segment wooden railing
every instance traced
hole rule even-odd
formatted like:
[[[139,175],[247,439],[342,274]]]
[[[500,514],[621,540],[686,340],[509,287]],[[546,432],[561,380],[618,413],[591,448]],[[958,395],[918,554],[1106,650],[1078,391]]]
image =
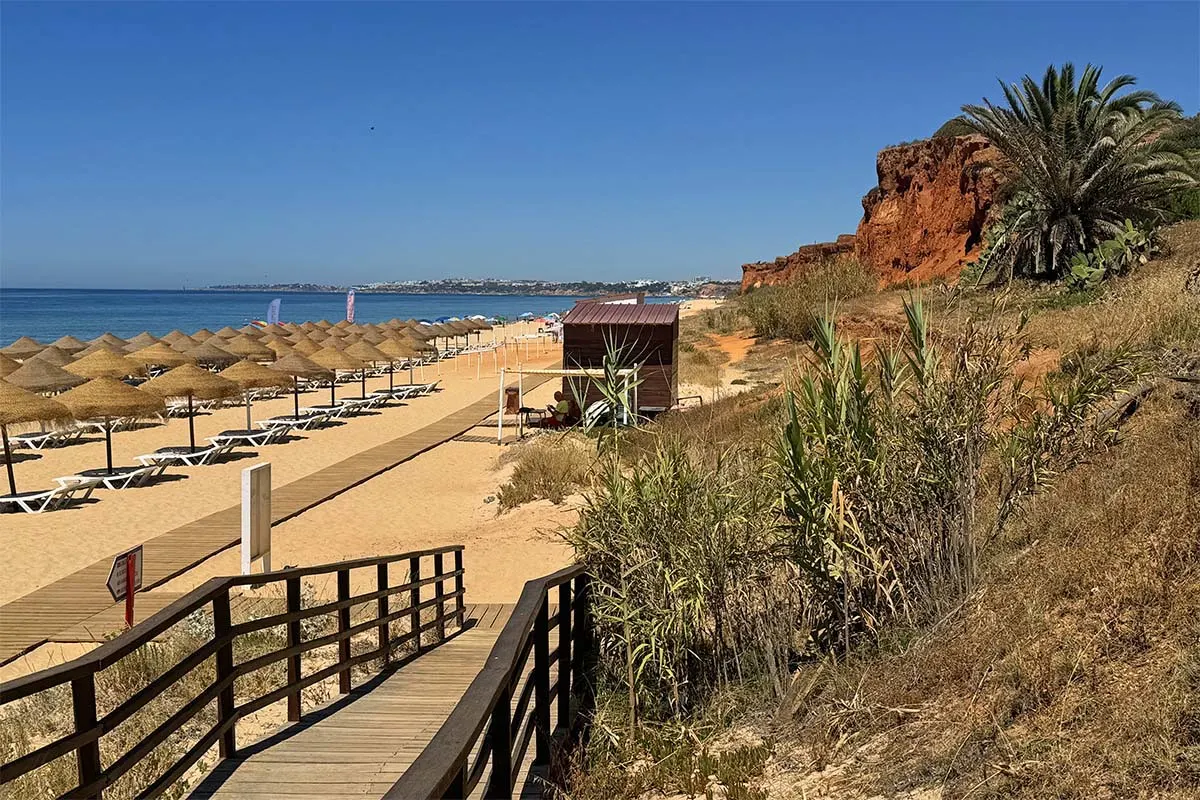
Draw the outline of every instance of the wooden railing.
[[[111,641],[70,662],[13,680],[0,687],[0,707],[69,684],[73,707],[74,731],[0,766],[0,783],[6,784],[58,758],[75,753],[78,781],[65,797],[96,797],[216,700],[216,720],[196,742],[147,786],[136,788],[139,796],[156,796],[174,784],[216,743],[222,760],[237,754],[237,720],[286,698],[289,721],[302,719],[302,690],[337,675],[340,693],[350,692],[354,666],[377,660],[386,668],[401,647],[420,653],[423,633],[445,638],[449,621],[461,627],[464,615],[463,546],[448,547],[259,574],[212,579]],[[206,642],[101,716],[97,712],[96,675],[143,647],[193,613],[212,611],[213,632]],[[203,690],[126,751],[103,765],[100,750],[101,739],[210,659],[215,661],[214,678]],[[231,619],[231,590],[241,586],[285,585],[287,611],[236,623]],[[286,684],[237,704],[234,681],[286,659]],[[286,626],[286,645],[235,664],[234,647],[239,638],[277,626]],[[302,579],[336,575],[337,600],[302,608]],[[337,645],[337,660],[304,676],[301,660],[309,650]],[[321,615],[335,616],[336,632],[308,639],[302,637],[301,623]],[[351,571],[373,570],[375,590],[351,596]],[[351,637],[377,630],[378,646],[352,655]],[[407,562],[408,580],[391,585],[389,566]],[[367,604],[373,609],[368,618],[351,624],[353,608]],[[407,603],[392,610],[391,597],[407,594]],[[394,621],[405,628],[401,636],[392,635]],[[432,596],[422,600],[422,588],[432,586]],[[453,569],[446,569],[447,556],[453,557]]]
[[[411,800],[415,798],[464,798],[470,796],[485,778],[484,798],[511,798],[521,776],[531,770],[545,778],[557,749],[559,754],[576,741],[592,698],[591,675],[593,643],[589,612],[589,578],[582,566],[574,566],[528,583],[482,669],[437,734],[385,797],[391,800]],[[557,600],[557,611],[550,615],[551,600]],[[552,631],[557,645],[550,649]]]

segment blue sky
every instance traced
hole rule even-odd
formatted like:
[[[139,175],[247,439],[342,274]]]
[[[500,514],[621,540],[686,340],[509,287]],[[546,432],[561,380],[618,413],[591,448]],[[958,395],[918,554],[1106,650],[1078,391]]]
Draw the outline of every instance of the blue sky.
[[[231,282],[304,281],[338,283],[447,276],[596,278],[738,276],[742,262],[767,259],[856,228],[862,195],[875,184],[874,154],[885,145],[927,136],[964,103],[999,95],[995,78],[1015,79],[1065,60],[1103,64],[1106,76],[1126,72],[1194,114],[1200,104],[1200,3],[685,4],[139,3],[4,2],[0,7],[0,281],[5,286],[179,287]]]

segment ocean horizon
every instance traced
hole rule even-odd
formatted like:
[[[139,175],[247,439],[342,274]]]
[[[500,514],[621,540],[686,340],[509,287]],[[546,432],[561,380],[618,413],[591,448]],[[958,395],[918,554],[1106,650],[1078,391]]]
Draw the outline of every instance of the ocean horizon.
[[[176,328],[188,332],[204,328],[216,330],[227,325],[239,327],[266,316],[269,302],[281,298],[280,320],[286,322],[329,320],[335,322],[345,318],[345,294],[341,292],[284,292],[201,290],[0,288],[0,345],[26,335],[47,343],[67,334],[87,340],[108,331],[124,338],[146,331],[158,337]],[[358,293],[356,297],[356,322],[381,322],[395,318],[433,319],[438,317],[480,315],[514,318],[523,313],[538,315],[568,310],[580,296]],[[670,302],[676,298],[658,298]]]

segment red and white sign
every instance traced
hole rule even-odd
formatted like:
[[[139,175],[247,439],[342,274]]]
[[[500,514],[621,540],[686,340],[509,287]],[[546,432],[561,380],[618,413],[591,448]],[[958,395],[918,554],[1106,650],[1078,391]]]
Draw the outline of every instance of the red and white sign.
[[[125,600],[125,621],[127,626],[132,626],[134,615],[134,598],[136,591],[142,588],[143,546],[139,545],[114,557],[107,583],[107,587],[115,601]]]

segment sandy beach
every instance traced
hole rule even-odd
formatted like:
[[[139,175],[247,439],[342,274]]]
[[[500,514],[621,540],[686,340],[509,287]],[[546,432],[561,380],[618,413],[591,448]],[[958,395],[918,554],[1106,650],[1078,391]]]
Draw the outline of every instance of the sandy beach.
[[[0,589],[0,602],[8,602],[101,559],[212,512],[240,503],[240,472],[246,465],[271,461],[274,486],[285,484],[378,444],[413,431],[486,396],[495,396],[499,380],[490,353],[477,369],[476,356],[463,356],[424,368],[426,381],[440,380],[440,392],[346,420],[340,425],[299,433],[304,438],[253,450],[241,449],[235,459],[208,466],[169,468],[166,480],[147,488],[95,491],[98,502],[41,515],[3,515],[8,579]],[[315,509],[275,529],[277,548],[292,536],[303,541],[306,531],[319,532],[321,547],[280,552],[278,563],[317,563],[370,552],[396,552],[453,540],[454,535],[473,527],[463,513],[464,485],[478,486],[474,502],[482,509],[485,495],[493,493],[499,481],[491,471],[496,445],[469,443],[451,447],[446,454],[426,454],[403,466],[404,472],[375,480],[337,499],[336,510]],[[104,437],[97,435],[78,445],[43,451],[14,465],[19,489],[31,490],[51,485],[54,477],[104,465]],[[138,455],[187,442],[187,419],[172,419],[163,424],[113,434],[114,464],[131,464]],[[246,423],[243,406],[208,411],[195,418],[197,440]],[[292,413],[291,394],[253,404],[254,419]],[[521,344],[521,361],[531,366],[544,366],[558,359],[561,351],[547,341],[540,354],[533,344],[527,359]],[[367,509],[383,518],[405,519],[405,526],[362,523],[360,515]],[[328,402],[327,389],[300,395],[301,406]],[[234,559],[225,566],[201,565],[204,577],[238,570]],[[339,385],[338,396],[359,396],[361,386],[357,382]],[[416,495],[422,498],[423,517],[403,504]],[[367,391],[388,386],[387,376],[368,380]],[[525,333],[524,326],[510,326],[502,332],[509,337]],[[468,465],[475,470],[475,485],[464,481]],[[404,487],[427,481],[419,496]],[[507,358],[516,365],[516,349],[510,346]],[[490,475],[491,491],[483,490],[484,475]],[[397,383],[408,382],[407,373],[395,375]],[[530,402],[545,400],[532,392]],[[476,579],[476,587],[482,591],[487,585]],[[455,491],[455,502],[445,495]]]

